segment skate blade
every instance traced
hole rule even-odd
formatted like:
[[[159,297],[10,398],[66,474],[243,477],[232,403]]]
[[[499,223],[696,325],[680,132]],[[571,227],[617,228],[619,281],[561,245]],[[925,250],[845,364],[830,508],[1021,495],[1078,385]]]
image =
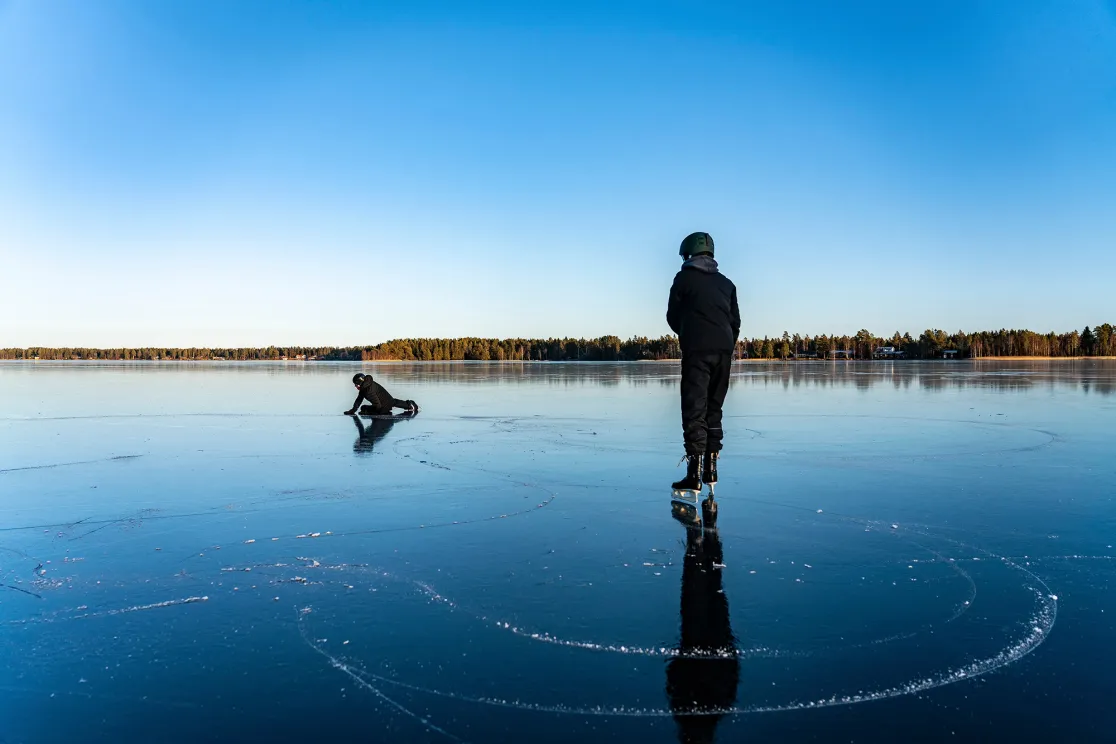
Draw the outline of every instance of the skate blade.
[[[699,502],[700,491],[685,489],[672,489],[671,495],[673,500],[696,506]]]

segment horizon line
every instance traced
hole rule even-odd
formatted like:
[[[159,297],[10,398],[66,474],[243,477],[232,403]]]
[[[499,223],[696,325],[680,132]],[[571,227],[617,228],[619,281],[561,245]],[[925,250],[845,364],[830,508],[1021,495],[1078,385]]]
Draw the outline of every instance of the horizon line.
[[[605,339],[619,339],[622,343],[637,339],[658,340],[677,339],[677,334],[648,335],[634,334],[626,337],[613,334],[604,334],[597,336],[420,336],[397,337],[374,343],[358,343],[338,344],[334,343],[230,344],[200,344],[182,345],[149,343],[141,344],[90,345],[78,344],[33,344],[22,346],[0,346],[0,350],[63,349],[87,349],[96,351],[150,349],[180,350],[193,349],[234,349],[238,350],[255,349],[314,348],[345,349],[372,348],[398,342],[427,341],[518,341],[541,342],[564,341],[599,341]],[[925,332],[942,333],[953,336],[1005,333],[1030,333],[1042,336],[1081,333],[1086,329],[1095,329],[1106,326],[1113,327],[1111,323],[1099,323],[1063,331],[1036,331],[1023,327],[1004,327],[993,329],[947,331],[941,328],[926,328],[917,335],[909,331],[896,331],[889,335],[881,335],[864,328],[852,333],[822,333],[814,334],[785,331],[776,335],[766,334],[762,336],[740,334],[738,341],[763,340],[781,340],[784,334],[802,339],[835,338],[854,338],[862,331],[867,331],[873,339],[888,340],[897,336],[908,336],[915,341]]]

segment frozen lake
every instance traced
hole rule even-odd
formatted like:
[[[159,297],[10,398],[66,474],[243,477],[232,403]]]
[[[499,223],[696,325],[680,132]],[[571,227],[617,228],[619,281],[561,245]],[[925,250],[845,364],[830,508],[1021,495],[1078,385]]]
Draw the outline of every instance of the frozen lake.
[[[1048,741],[1111,741],[1116,662],[1116,504],[1116,362],[737,364],[727,402],[717,531],[689,530],[671,517],[669,483],[682,473],[676,364],[397,365],[0,363],[0,743],[371,740],[375,742]],[[354,399],[350,376],[369,370],[397,397],[417,399],[424,411],[412,420],[359,422],[340,414]]]

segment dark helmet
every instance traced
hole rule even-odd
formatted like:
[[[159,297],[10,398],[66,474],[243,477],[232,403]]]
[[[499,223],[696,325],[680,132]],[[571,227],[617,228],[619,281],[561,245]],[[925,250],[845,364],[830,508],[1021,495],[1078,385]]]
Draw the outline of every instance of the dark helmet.
[[[712,237],[708,233],[700,232],[696,232],[687,236],[682,242],[679,250],[679,254],[682,258],[687,259],[696,255],[706,253],[713,257],[714,253],[714,243]]]
[[[366,375],[360,373],[356,373],[352,379],[353,384],[359,386],[365,380]]]

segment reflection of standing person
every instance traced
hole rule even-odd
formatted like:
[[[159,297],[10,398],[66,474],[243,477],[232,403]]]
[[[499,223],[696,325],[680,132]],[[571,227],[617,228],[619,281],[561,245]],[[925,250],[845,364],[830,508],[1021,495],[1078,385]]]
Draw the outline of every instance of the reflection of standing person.
[[[343,413],[347,415],[353,415],[360,408],[361,413],[376,415],[390,415],[393,408],[398,408],[415,415],[420,411],[418,405],[412,400],[405,401],[393,398],[383,386],[373,380],[372,376],[358,373],[351,379],[358,392],[357,396],[351,409]],[[361,408],[361,402],[368,400],[368,405]]]
[[[377,443],[385,437],[398,420],[411,418],[410,414],[409,415],[388,416],[372,418],[367,427],[357,415],[352,417],[358,431],[358,437],[353,446],[354,452],[359,455],[366,455],[371,453]]]
[[[707,514],[704,529],[698,521],[691,505],[674,504],[676,518],[687,527],[687,545],[683,565],[680,610],[681,617],[679,655],[668,662],[666,690],[682,744],[711,744],[715,738],[716,728],[724,713],[709,713],[731,709],[735,705],[739,675],[739,664],[735,638],[731,629],[729,609],[722,582],[723,548],[712,518]],[[678,513],[690,514],[688,519]]]
[[[735,285],[718,270],[712,237],[706,233],[694,233],[684,238],[679,251],[684,262],[670,290],[667,318],[669,326],[678,335],[682,354],[681,408],[687,467],[686,478],[673,484],[675,490],[700,492],[703,482],[711,485],[717,482],[717,459],[722,446],[722,408],[728,389],[732,359],[741,325]]]

